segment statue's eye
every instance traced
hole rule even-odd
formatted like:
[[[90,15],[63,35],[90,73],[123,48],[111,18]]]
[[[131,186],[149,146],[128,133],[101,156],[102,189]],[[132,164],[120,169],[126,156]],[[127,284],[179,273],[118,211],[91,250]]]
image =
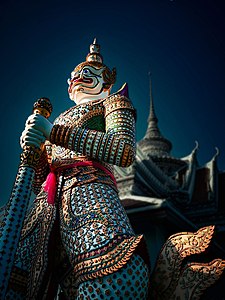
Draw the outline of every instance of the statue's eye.
[[[88,75],[90,75],[91,74],[89,69],[83,69],[83,74]]]

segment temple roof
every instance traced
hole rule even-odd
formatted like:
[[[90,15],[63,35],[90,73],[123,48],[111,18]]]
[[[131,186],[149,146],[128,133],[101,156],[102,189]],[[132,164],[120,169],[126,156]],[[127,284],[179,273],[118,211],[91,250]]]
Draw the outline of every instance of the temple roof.
[[[125,206],[138,206],[138,201],[140,206],[146,206],[148,202],[144,203],[138,198],[134,203],[134,199],[128,198],[131,196],[156,198],[175,203],[190,219],[194,219],[204,214],[208,216],[215,213],[219,207],[225,209],[225,205],[223,200],[225,193],[225,189],[222,187],[225,174],[220,172],[217,167],[217,157],[220,152],[216,148],[216,153],[206,165],[200,166],[197,158],[197,154],[199,149],[197,141],[194,148],[189,155],[181,158],[176,158],[170,155],[172,143],[162,136],[158,126],[158,120],[155,111],[152,94],[152,85],[150,77],[150,110],[147,129],[144,137],[137,145],[136,158],[134,164],[125,171],[117,167],[115,169],[115,175],[117,180],[120,197],[124,202]]]

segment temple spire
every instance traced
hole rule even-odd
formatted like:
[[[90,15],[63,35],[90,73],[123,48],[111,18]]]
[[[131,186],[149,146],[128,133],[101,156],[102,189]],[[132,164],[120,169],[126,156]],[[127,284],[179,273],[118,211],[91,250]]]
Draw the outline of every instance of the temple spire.
[[[155,120],[157,123],[158,121],[158,120],[155,113],[153,98],[152,87],[152,77],[151,72],[147,73],[149,74],[149,80],[150,96],[150,113],[149,115],[148,122]]]
[[[148,124],[147,128],[146,133],[142,141],[140,141],[140,145],[151,155],[155,156],[168,156],[170,153],[172,146],[171,142],[165,138],[164,138],[159,129],[158,124],[158,119],[155,112],[152,89],[152,76],[151,72],[148,73],[149,77],[149,81],[150,103],[150,110],[148,120]]]
[[[154,103],[153,99],[152,86],[152,77],[151,72],[148,73],[149,77],[149,83],[150,101],[150,111],[148,119],[148,125],[146,133],[145,138],[149,138],[152,136],[159,136],[161,135],[160,131],[158,127],[158,119],[155,113]]]

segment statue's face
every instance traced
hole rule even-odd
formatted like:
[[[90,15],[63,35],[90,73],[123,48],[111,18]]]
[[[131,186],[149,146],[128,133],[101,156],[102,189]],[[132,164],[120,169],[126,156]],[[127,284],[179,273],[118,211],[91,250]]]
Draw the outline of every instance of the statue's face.
[[[92,66],[84,66],[78,71],[74,70],[71,74],[71,79],[68,79],[69,88],[68,89],[69,96],[71,100],[75,101],[76,104],[78,104],[89,101],[106,97],[109,93],[109,90],[105,90],[104,87],[104,82],[102,74],[104,69],[105,68],[102,68],[98,69]]]

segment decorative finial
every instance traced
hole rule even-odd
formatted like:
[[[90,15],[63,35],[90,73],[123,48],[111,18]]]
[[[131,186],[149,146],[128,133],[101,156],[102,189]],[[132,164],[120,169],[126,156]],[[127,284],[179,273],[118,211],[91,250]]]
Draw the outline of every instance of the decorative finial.
[[[199,143],[196,139],[195,142],[195,146],[192,151],[192,155],[196,155],[196,154],[199,149]]]
[[[219,156],[220,152],[218,147],[215,147],[216,152],[214,156],[214,160],[215,159]]]
[[[100,46],[101,45],[97,44],[97,40],[95,37],[94,40],[92,44],[90,46],[90,53],[87,55],[86,60],[86,61],[91,62],[97,62],[102,64],[103,62],[103,58],[100,53]]]
[[[199,143],[196,139],[195,144],[195,149],[199,149]]]

